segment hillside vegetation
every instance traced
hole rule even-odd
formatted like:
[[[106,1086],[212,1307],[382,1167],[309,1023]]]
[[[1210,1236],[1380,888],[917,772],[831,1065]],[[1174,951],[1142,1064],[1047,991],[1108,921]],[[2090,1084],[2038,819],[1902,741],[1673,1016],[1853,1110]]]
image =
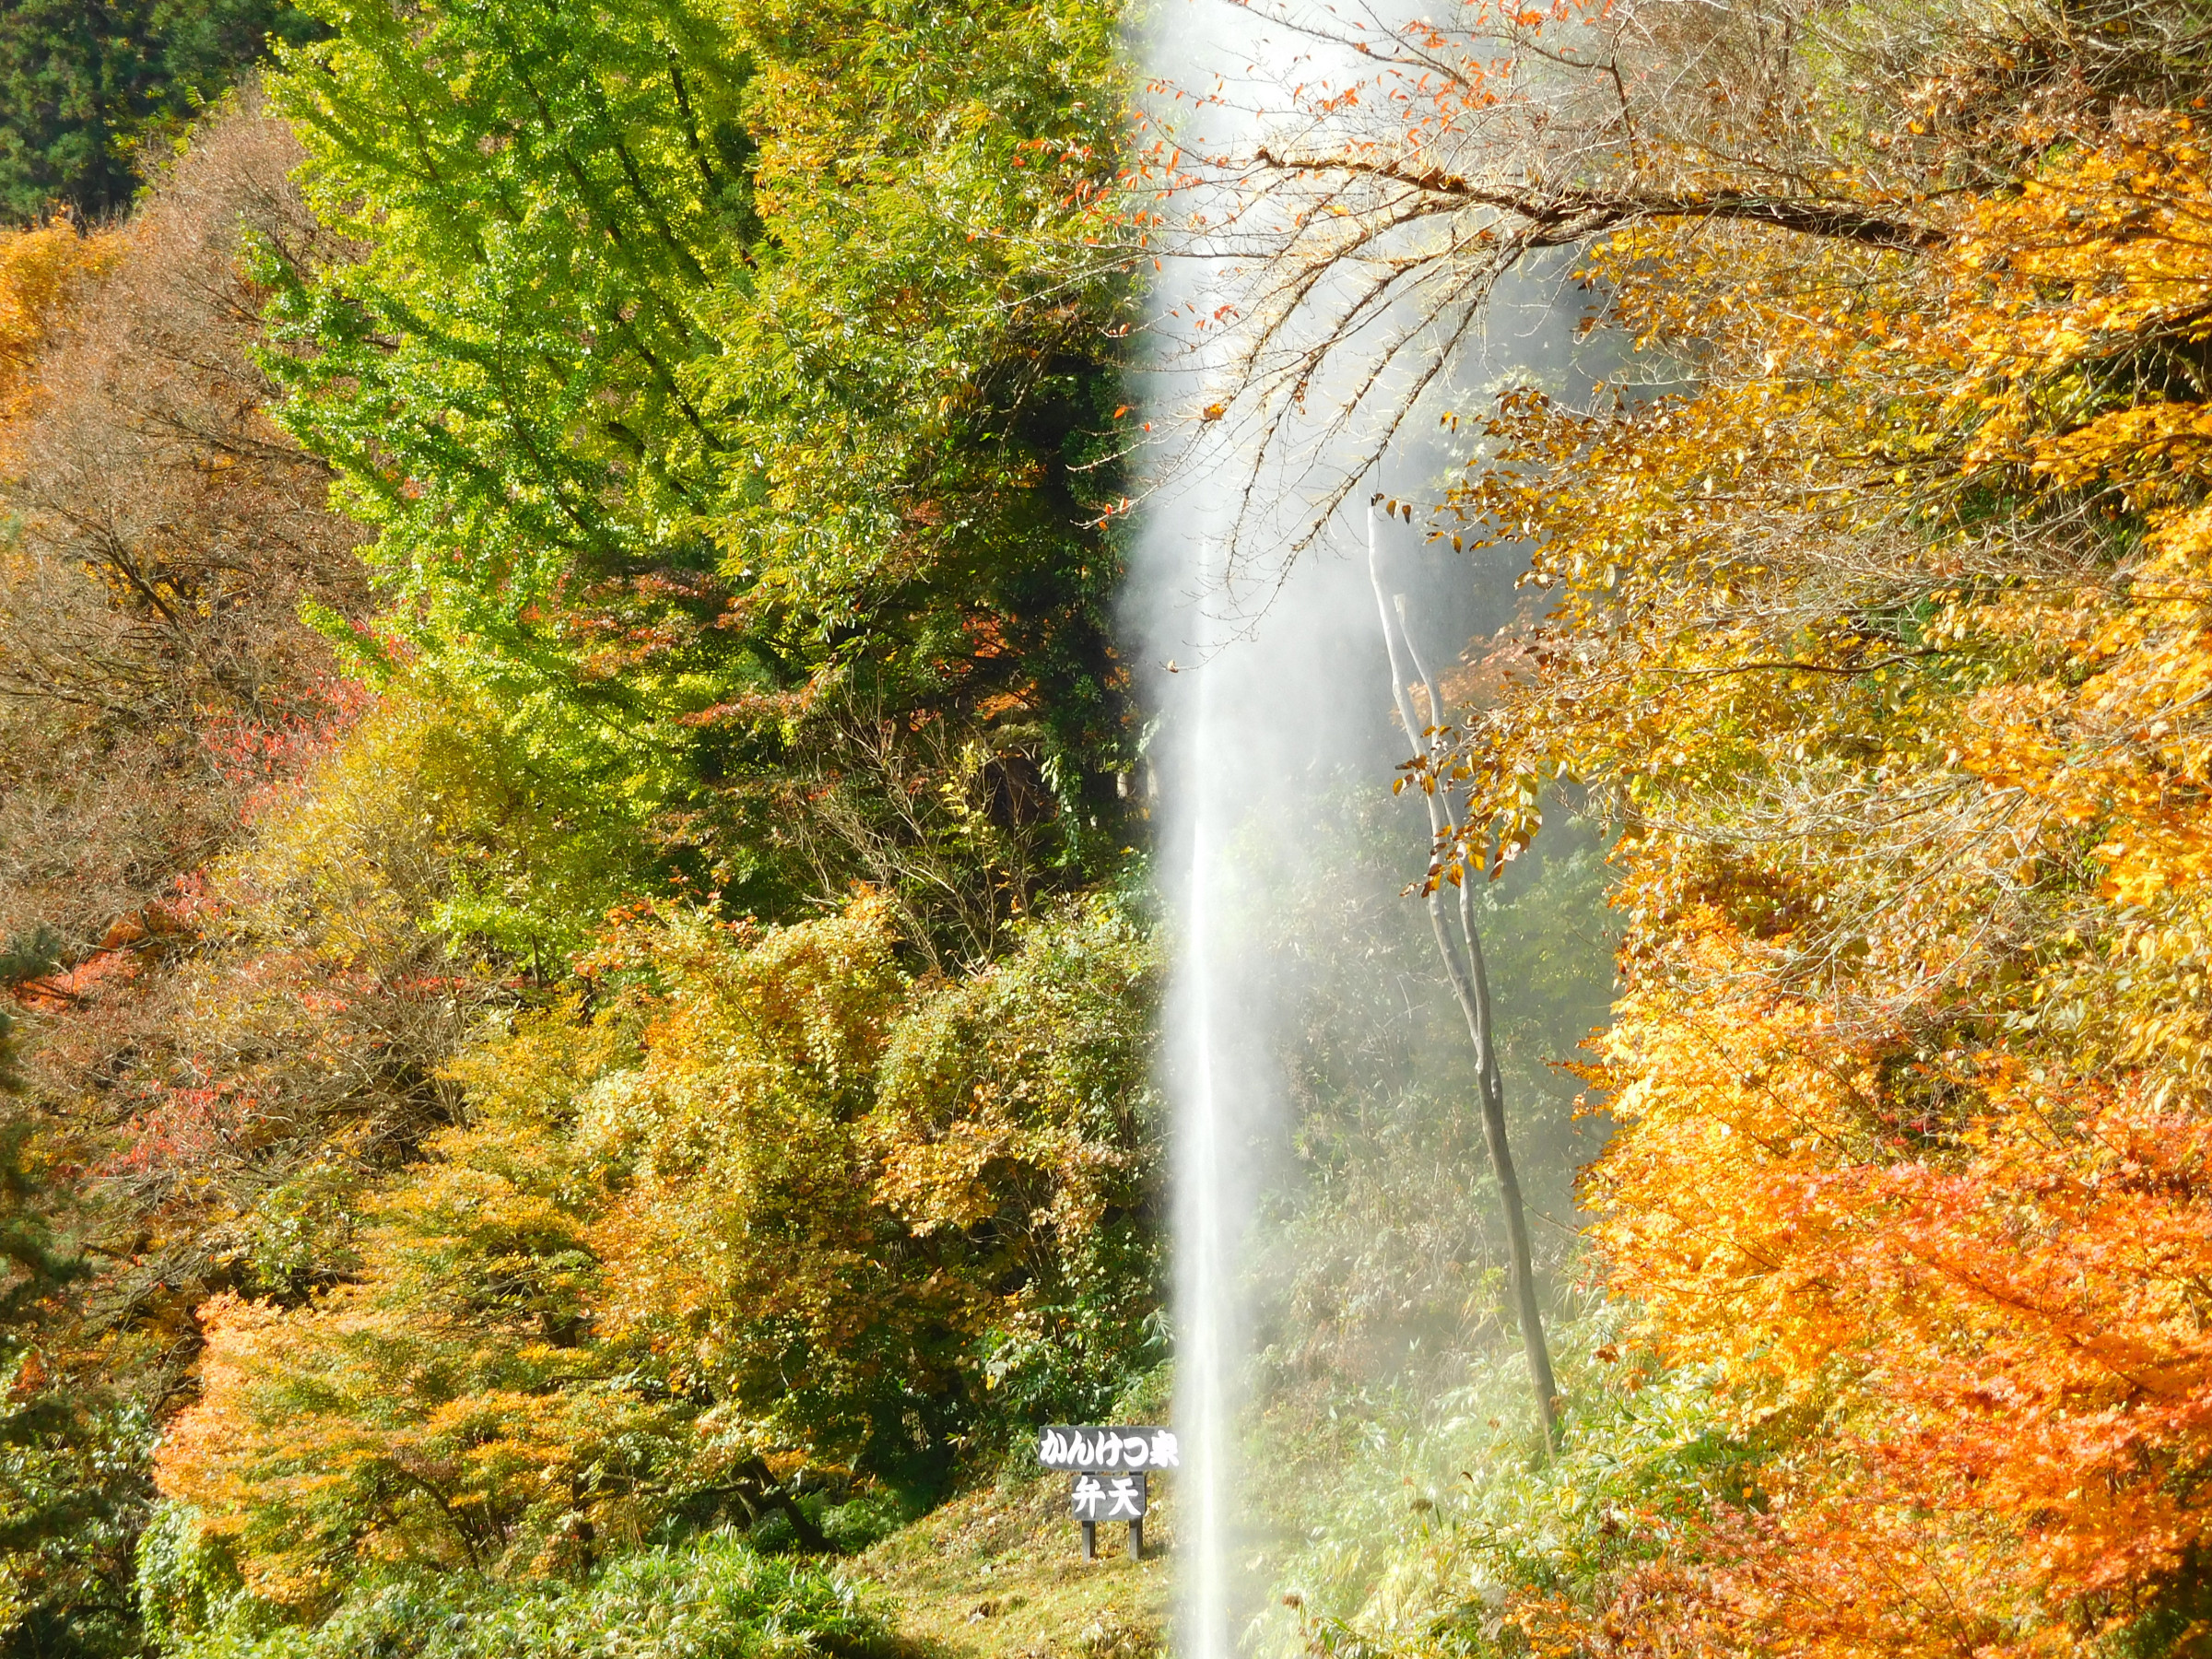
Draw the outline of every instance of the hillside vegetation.
[[[1420,222],[1437,232],[1429,304],[1446,318],[1522,256],[1569,239],[1594,324],[1623,342],[1625,366],[1586,400],[1532,386],[1451,415],[1473,458],[1433,507],[1432,534],[1475,556],[1524,560],[1525,619],[1469,653],[1453,746],[1423,776],[1465,786],[1476,802],[1431,879],[1477,878],[1537,838],[1546,791],[1572,780],[1617,825],[1621,989],[1584,1069],[1618,1127],[1584,1181],[1593,1274],[1614,1300],[1570,1394],[1569,1455],[1536,1481],[1500,1473],[1480,1429],[1495,1383],[1385,1418],[1346,1507],[1313,1517],[1301,1638],[1333,1645],[1604,1653],[2139,1654],[2206,1652],[2207,1507],[2206,875],[2206,458],[2210,37],[2186,6],[2089,6],[1471,8],[1369,44],[1395,94],[1387,121],[1337,122],[1273,159],[1280,191],[1329,187],[1358,233],[1319,218],[1283,243],[1284,272],[1329,270],[1350,236]],[[1377,1499],[1406,1481],[1394,1548],[1376,1545]]]
[[[1175,165],[1132,114],[1131,14],[1110,0],[651,0],[618,8],[318,0],[300,11],[19,6],[1,30],[0,183],[0,1652],[30,1659],[535,1659],[540,1655],[1152,1654],[1165,1642],[1172,1555],[1086,1566],[1022,1446],[1032,1425],[1170,1409],[1162,995],[1175,941],[1152,893],[1149,722],[1113,627],[1143,449],[1147,253]],[[1522,608],[1433,690],[1438,744],[1405,782],[1469,799],[1428,879],[1477,884],[1562,1396],[1549,1455],[1526,1400],[1465,1031],[1435,971],[1385,777],[1315,781],[1310,823],[1272,825],[1324,878],[1269,891],[1258,928],[1295,1008],[1252,1382],[1279,1461],[1237,1568],[1268,1593],[1252,1647],[1365,1655],[2141,1656],[2212,1652],[2212,1213],[2206,994],[2212,660],[2212,34],[2181,5],[1616,4],[1359,26],[1369,91],[1303,87],[1306,145],[1246,159],[1262,201],[1329,205],[1277,221],[1253,269],[1325,300],[1362,269],[1432,322],[1478,318],[1500,274],[1565,248],[1582,319],[1621,367],[1593,396],[1521,384],[1443,410],[1457,459],[1412,517],[1468,582],[1521,577]],[[1297,397],[1256,351],[1232,402]]]

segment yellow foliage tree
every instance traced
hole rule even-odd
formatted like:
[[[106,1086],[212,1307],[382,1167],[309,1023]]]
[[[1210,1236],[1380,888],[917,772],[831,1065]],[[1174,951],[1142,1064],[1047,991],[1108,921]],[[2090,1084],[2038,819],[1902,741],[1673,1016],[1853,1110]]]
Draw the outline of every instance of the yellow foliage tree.
[[[589,964],[601,1006],[588,1017],[575,997],[524,1016],[448,1068],[467,1111],[367,1204],[355,1271],[299,1306],[220,1298],[206,1307],[201,1398],[166,1435],[157,1471],[163,1492],[194,1507],[265,1598],[312,1610],[371,1560],[516,1575],[572,1572],[673,1514],[781,1510],[822,1542],[779,1478],[811,1464],[925,1488],[943,1476],[993,1386],[1041,1410],[1098,1410],[1151,1343],[1158,1293],[1146,1028],[1156,961],[1146,935],[1106,905],[1034,924],[1012,958],[961,982],[903,968],[885,901],[864,893],[838,915],[782,928],[724,923],[693,910],[633,909]]]
[[[618,1291],[606,1310],[612,1327],[643,1334],[679,1372],[697,1378],[760,1445],[830,1453],[897,1478],[924,1483],[948,1465],[984,1388],[1006,1387],[1044,1406],[1102,1407],[1098,1394],[1144,1347],[1157,1294],[1145,1016],[1156,965],[1147,941],[1107,906],[1032,927],[1013,957],[962,982],[912,978],[898,965],[888,902],[868,894],[834,920],[758,932],[692,920],[629,935],[623,946],[665,979],[665,991],[644,1006],[644,1064],[602,1086],[584,1130],[625,1171],[623,1190],[594,1234]]]
[[[65,218],[34,229],[0,231],[0,432],[16,424],[30,406],[35,371],[41,351],[66,320],[73,299],[111,267],[121,251],[121,239],[112,231],[85,234]]]
[[[1511,397],[1488,429],[1495,452],[1453,499],[1481,540],[1533,542],[1532,582],[1559,595],[1550,619],[1489,645],[1489,705],[1473,713],[1457,759],[1513,842],[1535,831],[1535,782],[1565,774],[1600,787],[1621,815],[1629,991],[1594,1069],[1623,1127],[1590,1182],[1610,1282],[1649,1309],[1651,1338],[1672,1356],[1725,1361],[1743,1423],[1781,1434],[1759,1509],[1725,1513],[1617,1587],[1606,1652],[1752,1651],[1810,1654],[2042,1653],[2202,1638],[2195,1575],[2212,1543],[2212,1347],[2202,1324],[2212,1221],[2212,1033],[2204,1012],[2212,666],[2212,454],[2195,357],[2211,333],[2201,255],[2212,169],[2194,115],[2136,109],[2076,123],[2014,191],[1953,196],[1946,235],[1922,250],[1868,248],[1739,226],[1638,227],[1612,237],[1593,262],[1642,346],[1695,364],[1692,390],[1571,409],[1535,394]],[[1526,1618],[1547,1642],[1588,1644],[1599,1627],[1557,1602]]]
[[[1537,833],[1547,789],[1578,786],[1618,824],[1625,994],[1592,1068],[1621,1128],[1588,1182],[1605,1271],[1667,1356],[1720,1367],[1746,1448],[1766,1448],[1752,1500],[1693,1528],[1614,1540],[1595,1599],[1532,1597],[1520,1623],[1546,1650],[1834,1655],[2168,1652],[2212,1640],[2212,1367],[2204,1241],[2212,1235],[2212,373],[2210,57],[2196,22],[2162,0],[1917,11],[1757,0],[1737,7],[1471,5],[1396,29],[1319,20],[1365,78],[1308,81],[1255,152],[1228,159],[1252,188],[1238,222],[1270,255],[1230,347],[1243,379],[1220,407],[1265,463],[1309,430],[1292,418],[1333,358],[1364,358],[1336,422],[1380,453],[1448,366],[1507,272],[1561,248],[1630,360],[1590,397],[1518,389],[1499,402],[1434,534],[1526,561],[1524,620],[1476,645],[1452,746],[1411,769],[1471,798],[1430,881],[1493,875]]]

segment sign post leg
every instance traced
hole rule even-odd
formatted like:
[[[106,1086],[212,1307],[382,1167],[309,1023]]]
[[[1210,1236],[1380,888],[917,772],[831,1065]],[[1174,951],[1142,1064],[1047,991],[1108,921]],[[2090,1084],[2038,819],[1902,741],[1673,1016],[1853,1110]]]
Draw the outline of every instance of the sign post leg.
[[[1097,1559],[1096,1523],[1090,1519],[1080,1522],[1083,1559],[1092,1560]]]
[[[1132,1518],[1128,1523],[1129,1554],[1132,1559],[1142,1560],[1144,1552],[1143,1535],[1143,1524],[1141,1518]]]

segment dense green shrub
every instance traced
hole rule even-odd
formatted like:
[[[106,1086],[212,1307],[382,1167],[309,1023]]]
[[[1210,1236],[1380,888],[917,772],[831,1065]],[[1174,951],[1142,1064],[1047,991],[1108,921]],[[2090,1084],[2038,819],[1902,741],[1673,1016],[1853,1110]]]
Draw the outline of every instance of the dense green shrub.
[[[727,1534],[714,1534],[682,1547],[644,1550],[619,1558],[585,1583],[514,1585],[471,1573],[402,1575],[363,1582],[323,1620],[312,1626],[271,1622],[265,1609],[241,1595],[209,1604],[187,1579],[148,1556],[143,1583],[153,1629],[174,1659],[797,1659],[817,1654],[846,1659],[888,1650],[888,1631],[843,1578],[822,1566],[762,1554]],[[179,1618],[195,1604],[204,1624]]]

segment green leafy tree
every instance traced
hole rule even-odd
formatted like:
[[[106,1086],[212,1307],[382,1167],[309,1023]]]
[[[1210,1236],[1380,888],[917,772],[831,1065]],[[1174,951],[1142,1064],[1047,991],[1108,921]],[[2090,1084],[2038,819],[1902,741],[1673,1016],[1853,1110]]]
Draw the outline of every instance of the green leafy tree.
[[[979,1372],[989,1404],[966,1431],[987,1440],[1042,1420],[1097,1420],[1137,1368],[1162,1357],[1161,1104],[1153,1092],[1148,1031],[1161,963],[1156,943],[1116,903],[1096,897],[1024,932],[1018,947],[984,972],[922,994],[890,1035],[869,1125],[882,1163],[875,1196],[964,1277],[998,1294],[963,1364],[971,1377]]]
[[[272,89],[308,143],[312,197],[365,255],[304,280],[270,263],[288,426],[340,473],[339,500],[380,532],[371,556],[397,627],[441,673],[490,688],[534,765],[585,778],[735,904],[772,912],[860,877],[895,894],[920,949],[989,956],[1016,909],[1111,857],[1124,708],[1105,619],[1118,562],[1098,523],[1112,492],[1112,333],[1130,305],[1128,277],[1083,244],[1115,162],[1121,107],[1113,8],[1091,0],[1031,6],[706,6],[665,0],[601,17],[535,5],[488,7],[318,0],[332,40],[289,52]]]

